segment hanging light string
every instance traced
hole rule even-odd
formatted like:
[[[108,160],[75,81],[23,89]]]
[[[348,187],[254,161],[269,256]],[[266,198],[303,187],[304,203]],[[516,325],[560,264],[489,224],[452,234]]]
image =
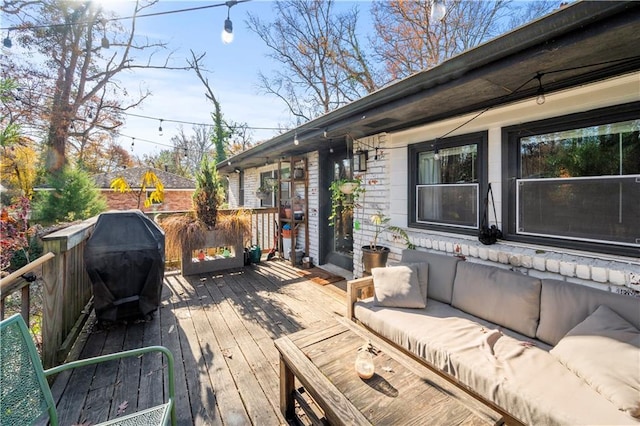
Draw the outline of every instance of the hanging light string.
[[[482,110],[464,122],[439,137],[435,138],[436,144],[438,140],[442,139],[470,123],[478,118],[490,110],[502,104],[507,101],[532,81],[539,80],[542,87],[542,76],[587,68],[597,66],[608,65],[636,61],[640,59],[640,55],[630,57],[566,68],[542,72],[538,72],[523,83],[514,90],[498,99],[496,105],[487,107]],[[120,111],[119,114],[146,119],[164,122],[214,127],[214,124],[193,122],[180,120],[155,117],[127,112]],[[305,127],[302,125],[297,128],[301,132],[307,130],[324,130],[323,136],[326,140],[328,127]],[[261,127],[247,126],[248,129],[265,130],[293,130],[280,127]],[[380,146],[371,145],[357,138],[358,146],[363,146],[368,149],[381,150]],[[174,148],[174,146],[143,139],[138,140],[153,144]],[[406,147],[386,147],[385,150],[398,149],[403,149]],[[127,137],[128,136],[115,132],[116,135]],[[338,135],[332,135],[332,139],[328,139],[331,146],[331,140]],[[293,140],[297,140],[297,130]],[[344,135],[352,136],[347,133]],[[50,96],[44,93],[44,96]]]
[[[123,17],[118,17],[104,18],[100,21],[105,24],[111,21],[117,21],[150,17],[181,13],[189,12],[219,7],[229,7],[228,2],[223,2],[209,5],[158,12],[148,13]],[[87,25],[92,24],[94,21],[84,21],[82,22],[54,24],[32,25],[23,27],[23,26],[0,27],[0,31],[41,29],[56,28],[61,27]],[[234,0],[234,5],[251,1],[252,0]]]

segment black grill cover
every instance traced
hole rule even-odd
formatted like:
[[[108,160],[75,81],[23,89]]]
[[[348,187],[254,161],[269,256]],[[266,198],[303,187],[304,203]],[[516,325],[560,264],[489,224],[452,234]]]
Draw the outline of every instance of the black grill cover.
[[[93,233],[87,242],[84,253],[85,265],[93,286],[94,302],[97,317],[99,321],[115,321],[127,318],[144,317],[153,313],[160,304],[164,267],[165,240],[164,233],[158,225],[138,210],[116,211],[104,213],[99,216]]]

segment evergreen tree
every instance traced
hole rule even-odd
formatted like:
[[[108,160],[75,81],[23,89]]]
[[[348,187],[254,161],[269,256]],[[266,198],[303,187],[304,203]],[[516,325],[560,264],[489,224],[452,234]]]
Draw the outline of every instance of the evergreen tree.
[[[51,223],[86,219],[107,210],[107,204],[105,198],[100,194],[90,176],[82,170],[66,167],[61,173],[52,175],[49,183],[53,190],[41,192],[37,198],[34,207],[35,216],[40,222]]]

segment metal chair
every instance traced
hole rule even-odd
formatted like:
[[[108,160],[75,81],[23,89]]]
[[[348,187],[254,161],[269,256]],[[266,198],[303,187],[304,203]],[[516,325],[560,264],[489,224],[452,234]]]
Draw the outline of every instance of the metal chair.
[[[154,352],[161,352],[166,356],[168,364],[168,382],[169,394],[168,401],[164,404],[102,423],[102,425],[152,425],[176,424],[174,401],[174,361],[171,352],[162,346],[152,346],[70,362],[50,369],[44,370],[38,353],[28,328],[21,316],[17,314],[0,322],[0,424],[4,426],[27,425],[48,418],[52,426],[58,425],[58,419],[55,405],[47,377],[69,369]]]

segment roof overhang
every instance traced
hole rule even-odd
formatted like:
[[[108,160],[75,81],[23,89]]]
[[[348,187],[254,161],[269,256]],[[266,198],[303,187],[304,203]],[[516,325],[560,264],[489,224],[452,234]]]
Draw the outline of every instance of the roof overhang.
[[[265,160],[327,149],[331,138],[338,139],[348,135],[357,138],[382,132],[393,132],[533,97],[538,89],[537,73],[541,73],[545,94],[625,74],[640,69],[640,55],[637,49],[637,42],[640,31],[640,2],[597,2],[583,1],[565,7],[545,17],[454,57],[431,69],[417,73],[230,158],[217,166],[219,171],[225,173],[264,165]],[[293,140],[296,133],[300,144],[294,145]]]

